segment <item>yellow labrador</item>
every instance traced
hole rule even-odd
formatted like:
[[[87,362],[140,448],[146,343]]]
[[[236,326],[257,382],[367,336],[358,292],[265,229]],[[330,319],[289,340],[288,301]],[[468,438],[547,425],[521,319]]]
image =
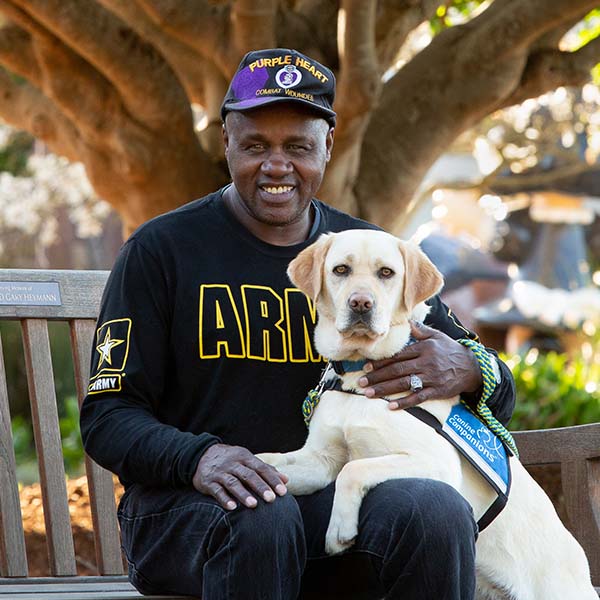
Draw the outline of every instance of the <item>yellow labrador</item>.
[[[267,453],[258,456],[290,477],[288,489],[296,495],[309,494],[336,481],[336,491],[326,539],[326,551],[334,555],[350,547],[357,534],[358,515],[363,496],[373,487],[392,478],[425,477],[443,481],[457,489],[470,503],[478,520],[497,496],[493,490],[452,445],[430,427],[403,410],[389,411],[386,400],[328,390],[322,397],[312,419],[305,447],[287,454]],[[406,346],[410,333],[409,319],[423,321],[429,309],[423,302],[441,289],[442,276],[417,246],[380,231],[355,230],[325,235],[291,262],[288,273],[293,283],[315,301],[319,317],[315,333],[316,349],[331,360],[381,359],[392,355]],[[477,566],[478,598],[529,600],[598,600],[590,581],[589,568],[583,550],[560,521],[549,499],[516,458],[511,456],[512,488],[506,507],[480,535],[477,542]],[[427,401],[421,405],[443,424],[458,399]],[[344,389],[356,389],[363,370],[342,375]]]

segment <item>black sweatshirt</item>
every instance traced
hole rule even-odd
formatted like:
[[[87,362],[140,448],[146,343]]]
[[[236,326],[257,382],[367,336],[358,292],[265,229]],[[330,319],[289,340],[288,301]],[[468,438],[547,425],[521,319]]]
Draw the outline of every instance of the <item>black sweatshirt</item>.
[[[325,232],[374,227],[315,200],[313,204],[317,216],[308,241],[292,246],[273,246],[255,238],[226,209],[220,191],[150,221],[137,230],[121,249],[104,292],[92,353],[90,386],[81,410],[81,430],[86,451],[99,464],[117,474],[126,485],[133,482],[176,487],[190,485],[199,458],[210,445],[219,442],[246,447],[254,453],[269,451],[292,451],[302,446],[307,434],[300,408],[308,390],[315,385],[325,363],[311,345],[316,312],[305,296],[290,283],[285,271],[291,259]],[[514,384],[508,368],[500,363],[503,378],[488,404],[497,418],[506,424],[514,407]],[[426,323],[456,338],[476,335],[465,330],[436,296]]]

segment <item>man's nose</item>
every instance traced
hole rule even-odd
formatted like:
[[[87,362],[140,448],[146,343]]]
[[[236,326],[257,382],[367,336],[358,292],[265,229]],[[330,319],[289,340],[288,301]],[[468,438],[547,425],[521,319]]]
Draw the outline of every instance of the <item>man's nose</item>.
[[[356,292],[352,293],[348,299],[348,306],[354,313],[361,314],[367,313],[372,310],[374,303],[374,299],[370,294],[363,292]]]
[[[289,173],[293,170],[292,164],[282,152],[274,151],[263,161],[261,169],[263,173],[272,176],[283,176]]]

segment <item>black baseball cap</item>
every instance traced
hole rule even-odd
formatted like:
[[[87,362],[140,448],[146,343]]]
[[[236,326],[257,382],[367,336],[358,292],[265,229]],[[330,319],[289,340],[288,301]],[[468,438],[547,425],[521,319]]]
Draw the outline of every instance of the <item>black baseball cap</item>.
[[[221,107],[221,114],[223,121],[228,111],[244,111],[276,102],[296,102],[312,108],[314,112],[326,119],[331,126],[335,125],[336,114],[332,107],[335,95],[335,78],[331,70],[318,62],[293,49],[276,48],[248,52],[244,57],[233,77]]]

